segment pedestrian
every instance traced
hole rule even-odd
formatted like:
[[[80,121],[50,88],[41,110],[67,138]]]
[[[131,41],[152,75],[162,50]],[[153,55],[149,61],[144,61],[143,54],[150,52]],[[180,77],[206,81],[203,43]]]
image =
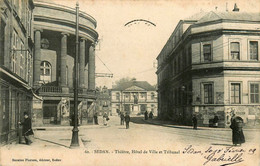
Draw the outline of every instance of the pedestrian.
[[[145,116],[145,120],[148,120],[148,112],[146,110],[144,114]]]
[[[150,111],[149,116],[150,119],[153,119],[153,115],[152,111]]]
[[[99,113],[95,112],[94,117],[94,122],[97,126],[98,124],[98,114]]]
[[[197,127],[197,118],[195,114],[194,113],[192,120],[193,125],[193,129],[195,129],[196,131]]]
[[[217,115],[215,114],[213,121],[213,127],[218,127],[218,121],[219,119]]]
[[[129,128],[130,117],[128,113],[126,113],[125,118],[126,125],[126,129],[130,129]]]
[[[103,123],[106,127],[107,126],[107,122],[109,119],[109,118],[106,112],[103,114]]]
[[[120,124],[123,125],[124,125],[124,118],[125,120],[124,113],[122,111],[120,114]]]
[[[31,136],[34,134],[32,128],[32,123],[30,118],[29,117],[27,112],[24,112],[24,122],[18,122],[19,124],[23,126],[22,132],[25,139],[26,144],[29,145],[32,143]]]
[[[237,116],[236,118],[235,114],[233,114],[233,117],[231,119],[231,123],[230,127],[232,130],[232,141],[234,146],[237,146],[238,144],[241,145],[243,143],[245,143],[245,139],[242,128],[243,126],[243,120],[242,118]]]

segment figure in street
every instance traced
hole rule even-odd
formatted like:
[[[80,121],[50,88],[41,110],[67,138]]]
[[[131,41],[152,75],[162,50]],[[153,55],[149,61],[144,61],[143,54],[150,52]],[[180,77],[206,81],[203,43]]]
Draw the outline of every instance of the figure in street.
[[[126,129],[130,129],[129,128],[130,117],[128,113],[126,113],[125,118],[126,125]]]
[[[146,110],[144,114],[145,116],[145,120],[148,120],[148,112]]]
[[[154,112],[150,111],[149,116],[150,119],[153,119],[153,113]]]
[[[217,115],[215,114],[213,121],[213,127],[218,127],[218,121],[219,119]]]
[[[193,125],[193,129],[195,129],[196,131],[197,127],[197,118],[195,114],[194,113],[192,120]]]
[[[124,113],[122,111],[120,114],[120,124],[123,125],[124,125],[124,118],[125,120]]]
[[[232,141],[234,146],[241,145],[243,143],[245,143],[245,139],[242,128],[243,126],[243,120],[242,118],[238,116],[236,117],[234,113],[233,116],[231,119],[231,123],[230,127],[232,130]]]
[[[31,138],[32,135],[34,134],[32,128],[32,123],[30,118],[29,117],[28,113],[26,112],[24,112],[24,122],[21,123],[20,121],[19,124],[23,126],[22,132],[25,139],[26,144],[29,145],[32,143]]]
[[[98,114],[99,113],[95,112],[94,117],[94,122],[97,126],[98,124]]]
[[[106,127],[107,126],[107,122],[109,119],[109,118],[106,112],[104,112],[103,117],[103,123]]]

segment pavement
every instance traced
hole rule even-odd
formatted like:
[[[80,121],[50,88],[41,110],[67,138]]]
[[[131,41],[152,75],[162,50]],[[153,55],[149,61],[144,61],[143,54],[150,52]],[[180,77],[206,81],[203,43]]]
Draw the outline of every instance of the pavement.
[[[193,129],[193,126],[188,126],[172,124],[174,122],[170,121],[166,121],[160,120],[156,118],[152,119],[148,118],[150,119],[146,120],[143,118],[142,120],[147,123],[168,127],[184,129]],[[214,130],[218,131],[222,130],[223,132],[223,130],[230,131],[230,128],[224,128],[208,127],[200,127],[200,126],[196,128],[199,130]],[[260,125],[257,126],[253,128],[243,128],[244,131],[260,131]]]
[[[120,125],[120,118],[116,116],[111,116],[107,126],[102,125],[102,117],[99,118],[100,125],[95,125],[79,126],[79,148],[70,148],[73,126],[34,127],[34,134],[33,143],[29,146],[25,144],[20,144],[14,143],[1,147],[0,152],[0,166],[13,166],[20,165],[31,166],[39,165],[56,166],[63,165],[67,166],[80,165],[116,166],[127,165],[147,165],[164,166],[172,165],[172,163],[182,163],[177,165],[203,165],[200,160],[204,161],[203,156],[189,155],[182,155],[182,150],[191,146],[195,150],[204,150],[209,148],[218,149],[224,149],[227,147],[232,147],[231,130],[218,128],[199,128],[199,130],[193,130],[191,126],[179,126],[160,121],[156,119],[144,121],[143,117],[131,117],[130,129],[126,129],[124,125]],[[247,141],[241,148],[250,148],[259,147],[260,132],[248,130],[244,132]],[[260,160],[254,155],[259,155],[259,149],[257,149],[257,154],[243,157],[247,162]],[[210,166],[216,165],[211,162]],[[157,154],[161,151],[163,154]],[[246,165],[255,165],[250,163]]]

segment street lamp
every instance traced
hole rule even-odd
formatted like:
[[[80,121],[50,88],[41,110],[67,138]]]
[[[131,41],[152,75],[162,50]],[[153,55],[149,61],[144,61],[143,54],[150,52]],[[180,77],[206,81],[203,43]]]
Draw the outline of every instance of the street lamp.
[[[79,5],[77,1],[76,6],[76,51],[74,63],[75,72],[74,76],[75,80],[74,85],[74,126],[72,132],[72,138],[70,148],[77,148],[79,147],[78,128],[78,94],[78,61],[78,57],[79,51],[78,53],[79,43],[78,39],[79,23]]]

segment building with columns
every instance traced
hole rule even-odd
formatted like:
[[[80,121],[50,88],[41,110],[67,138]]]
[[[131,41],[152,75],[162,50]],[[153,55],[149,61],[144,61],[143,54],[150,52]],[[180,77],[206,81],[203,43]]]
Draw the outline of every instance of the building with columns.
[[[0,144],[5,144],[10,142],[16,140],[18,133],[19,125],[18,127],[18,122],[23,120],[23,116],[25,111],[31,114],[32,110],[32,101],[34,94],[32,90],[33,80],[33,44],[34,46],[33,37],[32,12],[34,8],[34,4],[32,0],[24,0],[20,1],[16,0],[1,0],[0,3],[0,70]]]
[[[192,114],[196,114],[198,119],[198,126],[209,126],[214,116],[219,116],[218,127],[229,127],[232,113],[234,113],[242,118],[247,126],[255,126],[260,124],[260,93],[259,89],[260,83],[260,60],[259,56],[260,48],[260,13],[241,13],[236,6],[233,11],[225,12],[210,11],[206,13],[202,12],[180,21],[157,57],[158,63],[157,75],[158,81],[158,109],[160,118],[171,120],[177,124],[188,125],[192,125]]]
[[[73,111],[74,99],[74,71],[75,73],[74,65],[76,42],[75,30],[76,26],[76,13],[75,8],[72,8],[51,3],[35,1],[35,7],[33,15],[34,19],[34,39],[35,43],[34,58],[34,66],[33,85],[36,90],[37,88],[37,94],[43,98],[42,107],[37,107],[38,100],[34,108],[34,117],[33,121],[36,126],[51,124],[69,125],[69,120]],[[97,23],[95,19],[86,13],[80,11],[79,16],[79,76],[78,103],[81,107],[79,109],[80,123],[87,123],[88,119],[92,119],[87,111],[88,106],[96,99],[95,90],[95,44],[98,38],[98,34],[95,29]]]
[[[155,116],[157,116],[157,93],[155,87],[151,86],[148,82],[144,81],[140,81],[132,80],[128,82],[124,82],[112,88],[111,93],[111,103],[112,115],[118,115],[119,112],[127,112],[131,115],[139,115],[144,114],[145,111],[149,111],[148,112],[152,111]]]

